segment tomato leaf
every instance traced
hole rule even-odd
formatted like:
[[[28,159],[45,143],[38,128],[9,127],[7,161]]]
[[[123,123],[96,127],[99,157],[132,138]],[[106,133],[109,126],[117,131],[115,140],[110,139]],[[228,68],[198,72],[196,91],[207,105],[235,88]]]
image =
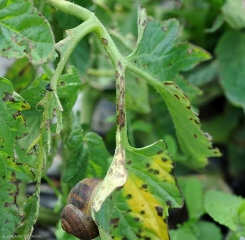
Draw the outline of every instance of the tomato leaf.
[[[2,0],[0,6],[0,40],[1,44],[0,49],[0,55],[9,58],[21,58],[27,56],[32,63],[36,65],[44,63],[49,61],[55,56],[55,52],[54,37],[50,26],[48,22],[36,9],[33,5],[32,1],[27,1],[17,0],[13,1],[7,0]]]

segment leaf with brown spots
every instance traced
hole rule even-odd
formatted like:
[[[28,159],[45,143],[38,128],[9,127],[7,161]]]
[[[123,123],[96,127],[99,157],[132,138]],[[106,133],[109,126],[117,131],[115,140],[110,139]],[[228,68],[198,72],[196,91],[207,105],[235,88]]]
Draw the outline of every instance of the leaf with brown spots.
[[[185,80],[180,76],[180,72],[189,70],[202,61],[210,59],[210,55],[206,51],[187,42],[181,43],[176,43],[176,39],[178,34],[179,24],[176,19],[171,19],[166,21],[160,22],[149,19],[147,23],[138,27],[139,35],[137,44],[133,53],[127,57],[128,63],[126,69],[144,79],[155,88],[157,92],[161,95],[167,106],[171,115],[174,124],[181,149],[187,159],[186,163],[193,167],[203,167],[207,162],[207,157],[220,156],[219,150],[212,148],[212,143],[201,130],[198,115],[192,110],[190,102],[187,95],[176,85],[174,81],[180,82]],[[181,84],[188,90],[194,91],[185,84]],[[138,15],[138,20],[142,17]],[[150,169],[148,171],[154,171]]]
[[[1,44],[0,49],[0,55],[9,58],[22,58],[27,56],[32,63],[36,65],[45,63],[49,61],[55,57],[55,48],[54,37],[50,26],[48,22],[36,9],[33,5],[32,1],[15,0],[15,1],[6,0],[1,2],[0,7],[0,40]]]
[[[126,168],[128,172],[128,177],[124,186],[114,191],[111,196],[104,203],[100,212],[96,214],[96,218],[99,222],[108,232],[115,239],[140,239],[169,239],[167,221],[169,207],[176,208],[183,206],[182,197],[175,178],[173,174],[174,167],[173,162],[166,150],[166,146],[164,142],[160,141],[142,149],[135,149],[130,147],[126,148],[126,159],[130,159],[126,164]],[[101,220],[106,217],[106,222],[100,222],[100,218]],[[122,233],[121,229],[125,229]]]
[[[22,138],[28,134],[28,130],[23,116],[21,112],[29,108],[29,104],[22,99],[18,94],[14,92],[12,83],[5,78],[0,78],[0,146],[0,212],[1,216],[0,221],[0,230],[1,234],[8,236],[12,235],[23,221],[23,212],[17,204],[17,198],[19,194],[19,183],[28,183],[34,180],[34,174],[32,171],[31,167],[24,163],[19,159],[15,158],[14,152],[14,148],[18,139]]]

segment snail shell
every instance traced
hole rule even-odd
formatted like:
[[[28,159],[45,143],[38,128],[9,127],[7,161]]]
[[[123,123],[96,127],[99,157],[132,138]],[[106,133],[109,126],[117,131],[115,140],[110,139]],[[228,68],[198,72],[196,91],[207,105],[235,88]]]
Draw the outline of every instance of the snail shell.
[[[61,216],[61,225],[64,230],[69,233],[80,239],[85,240],[90,240],[97,237],[99,234],[98,228],[97,226],[91,217],[91,209],[92,199],[98,188],[102,180],[94,178],[88,178],[81,181],[74,186],[71,190],[68,196],[67,204],[63,210]]]

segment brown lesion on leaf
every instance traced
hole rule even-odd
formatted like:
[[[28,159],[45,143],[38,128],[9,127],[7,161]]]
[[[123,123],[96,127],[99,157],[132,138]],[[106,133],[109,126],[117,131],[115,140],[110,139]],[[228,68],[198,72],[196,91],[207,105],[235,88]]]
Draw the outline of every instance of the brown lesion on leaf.
[[[113,218],[110,220],[110,224],[114,224],[113,225],[118,223],[119,219],[120,218]]]
[[[118,71],[117,70],[115,74],[116,76],[117,79],[120,75]]]
[[[159,171],[158,170],[154,170],[153,174],[154,173],[156,175],[160,174],[159,173]]]
[[[18,110],[17,112],[12,115],[15,120],[20,116],[22,116],[20,111]]]
[[[140,220],[140,219],[136,217],[137,218],[134,218],[135,223],[136,222],[139,222]]]
[[[173,203],[169,200],[166,201],[168,202],[166,202],[169,207],[171,208],[172,204]]]
[[[193,134],[194,138],[197,138],[197,135],[195,133],[194,136]]]
[[[132,194],[127,194],[126,197],[127,199],[131,199],[132,198]]]
[[[163,150],[160,150],[156,153],[159,155],[163,153]]]
[[[175,97],[179,100],[180,100],[179,96],[176,94],[174,94]]]
[[[156,206],[155,209],[156,211],[158,216],[161,217],[163,216],[163,208],[159,206]]]
[[[12,94],[8,93],[9,92],[5,92],[4,91],[5,97],[1,99],[5,102],[15,102],[15,100]]]
[[[171,82],[163,82],[164,85],[169,86],[173,85],[175,83]]]

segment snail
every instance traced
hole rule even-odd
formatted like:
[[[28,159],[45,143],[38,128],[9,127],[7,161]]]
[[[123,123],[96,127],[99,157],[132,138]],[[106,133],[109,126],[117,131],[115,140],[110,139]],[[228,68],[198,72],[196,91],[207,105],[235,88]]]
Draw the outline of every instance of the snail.
[[[99,234],[98,228],[96,224],[93,220],[91,216],[91,207],[92,199],[98,188],[102,180],[94,178],[88,178],[81,181],[74,186],[71,190],[68,196],[67,203],[62,212],[61,217],[61,225],[64,230],[69,233],[80,239],[85,240],[90,240],[96,238]]]

